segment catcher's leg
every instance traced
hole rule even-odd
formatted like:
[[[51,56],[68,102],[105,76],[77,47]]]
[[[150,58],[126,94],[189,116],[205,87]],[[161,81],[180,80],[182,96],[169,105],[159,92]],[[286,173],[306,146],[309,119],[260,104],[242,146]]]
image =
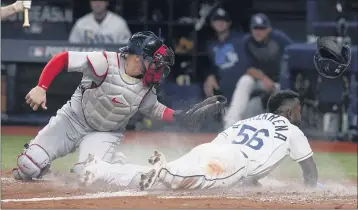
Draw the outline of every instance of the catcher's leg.
[[[111,163],[115,156],[117,147],[120,143],[120,141],[124,134],[112,132],[93,132],[86,135],[81,141],[79,145],[79,151],[78,162],[74,166],[71,171],[76,174],[81,175],[85,164],[89,154],[95,155],[100,159],[106,162]],[[125,157],[122,158],[125,159]]]
[[[161,165],[155,165],[154,170],[149,173],[143,174],[140,186],[142,190],[150,188],[156,180],[157,181],[163,183],[166,187],[174,189],[209,189],[219,187],[228,187],[240,181],[246,175],[246,170],[247,160],[240,151],[237,145],[227,144],[216,144],[208,143],[197,146],[188,153],[176,160]],[[154,155],[154,160],[163,157],[159,152]],[[155,175],[159,167],[158,179]]]
[[[80,176],[80,180],[84,185],[88,185],[97,180],[103,181],[109,184],[114,184],[120,186],[127,186],[137,181],[136,176],[148,170],[149,167],[132,164],[129,163],[123,153],[117,152],[118,147],[123,136],[121,133],[109,132],[93,132],[84,137],[79,146],[79,154],[78,163],[73,167],[73,171]]]
[[[33,178],[40,178],[48,172],[52,161],[60,157],[64,156],[73,151],[75,145],[74,141],[81,138],[81,129],[73,125],[69,117],[65,113],[60,111],[56,116],[51,118],[49,122],[38,134],[30,143],[25,145],[25,150],[17,157],[17,168],[13,169],[12,173],[15,179],[20,180],[30,180]]]

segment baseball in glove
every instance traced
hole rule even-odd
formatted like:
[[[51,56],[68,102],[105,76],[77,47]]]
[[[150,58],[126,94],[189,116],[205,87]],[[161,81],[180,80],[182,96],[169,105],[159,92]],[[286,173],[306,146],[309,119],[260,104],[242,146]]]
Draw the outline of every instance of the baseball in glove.
[[[216,95],[208,98],[200,103],[196,104],[191,108],[188,110],[178,110],[174,112],[174,118],[175,122],[177,122],[181,125],[186,127],[192,130],[195,130],[201,127],[202,123],[211,116],[214,116],[221,113],[224,109],[225,104],[227,103],[227,99],[223,96],[219,95]]]
[[[317,39],[317,51],[314,55],[314,63],[317,70],[322,76],[328,78],[332,79],[340,77],[345,71],[348,67],[351,61],[351,50],[349,46],[340,44],[329,38],[325,37],[321,37]]]

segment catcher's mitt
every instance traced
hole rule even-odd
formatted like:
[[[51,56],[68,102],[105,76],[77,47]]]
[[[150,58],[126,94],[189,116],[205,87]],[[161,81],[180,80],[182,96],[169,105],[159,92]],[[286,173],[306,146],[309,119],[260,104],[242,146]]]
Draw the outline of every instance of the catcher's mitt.
[[[204,122],[210,116],[214,116],[221,113],[224,109],[225,104],[227,103],[227,99],[223,96],[219,95],[216,95],[208,98],[202,102],[194,105],[192,108],[186,111],[179,110],[174,112],[174,120],[180,124],[193,130],[194,130],[200,127],[203,121]]]
[[[314,56],[314,63],[317,70],[321,75],[327,78],[333,79],[341,76],[350,64],[351,60],[351,51],[350,47],[346,45],[342,45],[337,43],[331,39],[326,37],[321,37],[317,39],[317,51]]]

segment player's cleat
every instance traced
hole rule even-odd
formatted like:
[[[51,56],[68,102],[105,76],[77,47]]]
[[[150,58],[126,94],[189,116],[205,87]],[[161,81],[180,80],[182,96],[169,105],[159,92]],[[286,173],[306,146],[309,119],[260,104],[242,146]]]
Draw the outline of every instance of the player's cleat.
[[[98,157],[92,154],[89,154],[88,157],[85,162],[84,169],[80,177],[80,184],[83,186],[87,186],[98,180],[99,176],[98,175],[98,165],[101,161]]]
[[[153,169],[152,169],[147,173],[141,174],[141,179],[139,185],[140,190],[144,191],[143,190],[151,188],[156,181],[161,170],[165,165],[166,163],[166,159],[164,155],[162,153],[155,151],[153,156],[152,156],[148,159],[149,163],[153,165]]]

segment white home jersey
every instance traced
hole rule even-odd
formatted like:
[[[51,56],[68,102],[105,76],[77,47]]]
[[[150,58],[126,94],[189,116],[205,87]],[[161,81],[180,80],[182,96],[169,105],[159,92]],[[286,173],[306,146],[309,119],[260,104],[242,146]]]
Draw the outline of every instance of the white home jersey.
[[[289,122],[289,120],[284,117],[270,113],[265,113],[238,122],[219,134],[216,139],[213,140],[213,143],[220,143],[240,144],[242,145],[241,150],[249,160],[248,170],[248,177],[260,177],[265,175],[277,166],[279,162],[283,160],[288,154],[295,161],[299,162],[312,156],[312,151],[307,138],[299,128]]]
[[[125,20],[120,16],[109,11],[104,20],[100,24],[96,21],[93,14],[91,12],[78,20],[73,27],[69,37],[69,42],[79,44],[127,44],[131,36],[131,33]]]

